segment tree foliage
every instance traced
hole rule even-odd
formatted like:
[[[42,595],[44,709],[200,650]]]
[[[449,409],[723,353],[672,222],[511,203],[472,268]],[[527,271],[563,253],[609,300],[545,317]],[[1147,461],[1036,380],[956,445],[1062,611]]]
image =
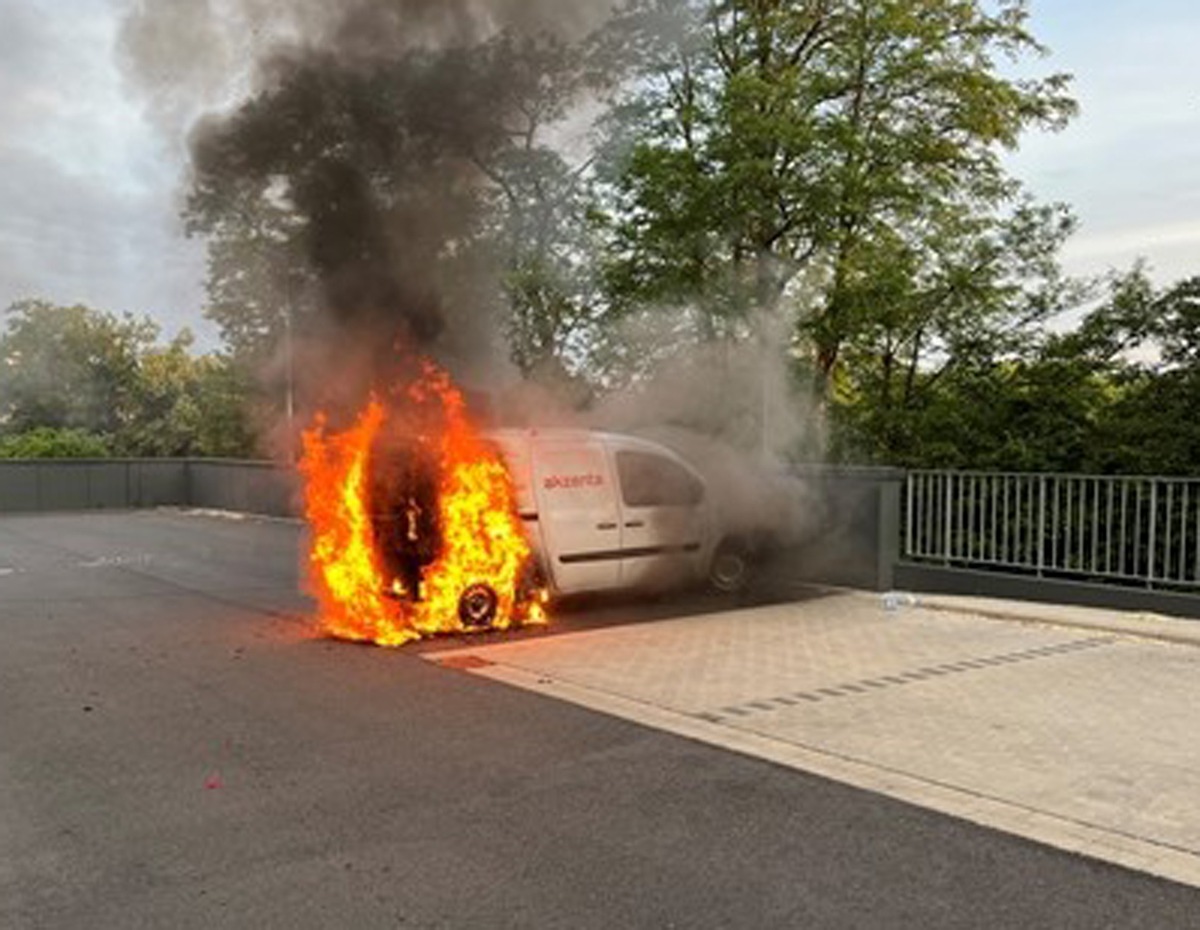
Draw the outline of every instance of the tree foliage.
[[[44,301],[29,300],[15,304],[8,310],[4,335],[0,341],[0,415],[7,431],[18,432],[42,426],[82,430],[102,434],[115,434],[128,422],[134,403],[133,393],[140,356],[151,346],[159,331],[151,321],[97,312],[83,306],[57,306]]]
[[[210,355],[197,357],[190,353],[191,337],[186,331],[164,346],[158,345],[159,327],[149,320],[110,314],[78,305],[66,307],[32,299],[10,306],[0,344],[0,455],[7,457],[130,455],[247,455],[254,447],[254,436],[246,405],[246,385],[225,357]]]
[[[745,335],[755,328],[754,316],[788,312],[796,317],[795,347],[809,354],[822,396],[841,373],[885,407],[895,401],[895,376],[907,376],[927,360],[1014,331],[1014,324],[1057,308],[1054,250],[1071,225],[1064,210],[1028,204],[1000,159],[1028,127],[1060,127],[1075,109],[1062,74],[1030,81],[1004,77],[996,62],[1042,50],[1026,29],[1024,4],[933,0],[917,5],[897,0],[634,0],[612,24],[607,39],[610,55],[631,49],[633,75],[610,118],[609,169],[613,232],[609,281],[617,310],[650,302],[700,306],[698,339]],[[867,358],[881,360],[883,371],[861,370]]]
[[[917,402],[881,424],[881,410],[869,404],[848,404],[840,409],[834,454],[848,459],[885,461],[906,466],[1123,474],[1195,474],[1200,461],[1200,430],[1193,412],[1200,401],[1200,367],[1190,353],[1196,336],[1196,298],[1200,291],[1200,279],[1190,278],[1162,289],[1154,288],[1144,268],[1139,267],[1111,279],[1107,292],[1072,329],[1044,335],[1017,355],[1004,358],[977,356],[973,363],[918,374]]]
[[[10,435],[0,433],[0,459],[65,458],[104,458],[112,454],[105,438],[78,429],[45,427],[37,427],[26,431]]]

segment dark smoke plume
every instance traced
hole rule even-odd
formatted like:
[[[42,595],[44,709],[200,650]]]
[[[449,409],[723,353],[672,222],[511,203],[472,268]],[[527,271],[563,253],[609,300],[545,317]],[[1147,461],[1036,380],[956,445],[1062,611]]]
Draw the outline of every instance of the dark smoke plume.
[[[479,226],[486,167],[513,142],[522,106],[536,96],[546,77],[527,65],[539,45],[567,40],[594,24],[611,6],[604,0],[362,0],[334,3],[319,0],[196,0],[188,4],[143,1],[129,11],[122,38],[127,73],[150,90],[159,118],[188,125],[191,177],[187,216],[191,231],[272,253],[270,277],[293,328],[298,388],[311,404],[357,407],[366,391],[402,379],[414,352],[431,353],[453,364],[494,353],[496,326],[485,296],[497,270],[472,252]]]

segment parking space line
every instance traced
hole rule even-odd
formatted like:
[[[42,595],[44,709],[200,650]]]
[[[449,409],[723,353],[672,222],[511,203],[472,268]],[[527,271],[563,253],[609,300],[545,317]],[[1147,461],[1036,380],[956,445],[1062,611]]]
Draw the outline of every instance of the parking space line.
[[[1048,652],[1044,649],[1013,652],[975,658],[933,668],[923,667],[909,671],[902,670],[892,674],[820,687],[811,691],[790,693],[782,696],[757,697],[743,703],[697,712],[693,715],[702,719],[719,721],[724,716],[746,717],[758,713],[770,713],[795,703],[784,698],[795,698],[815,702],[824,699],[851,698],[857,695],[871,694],[880,689],[924,682],[929,679],[947,675],[986,671],[996,667],[1052,658],[1073,651],[1113,644],[1117,639],[1111,635],[1072,641],[1052,647],[1055,652]]]

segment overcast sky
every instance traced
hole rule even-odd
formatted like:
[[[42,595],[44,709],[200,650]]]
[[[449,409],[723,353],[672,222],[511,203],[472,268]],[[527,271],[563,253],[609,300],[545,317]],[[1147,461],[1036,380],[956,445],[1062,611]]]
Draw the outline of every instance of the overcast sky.
[[[1160,284],[1200,274],[1200,2],[1184,0],[1033,0],[1031,30],[1053,52],[1044,65],[1075,75],[1074,92],[1082,113],[1062,133],[1028,136],[1010,165],[1039,198],[1071,203],[1082,227],[1064,252],[1066,269],[1082,275],[1130,265],[1138,256],[1148,259]]]
[[[153,315],[171,333],[186,325],[198,330],[207,327],[201,317],[203,258],[201,246],[182,237],[176,216],[180,160],[141,116],[141,104],[127,94],[112,54],[118,23],[117,4],[108,0],[0,0],[0,307],[27,296],[62,302],[83,302],[100,309]]]
[[[101,309],[153,315],[170,335],[185,325],[198,332],[204,349],[214,346],[214,331],[201,317],[203,254],[200,244],[184,240],[177,219],[182,160],[180,142],[165,139],[142,117],[142,102],[124,86],[113,52],[122,0],[0,0],[0,308],[23,296],[85,303]],[[1188,0],[1032,0],[1032,31],[1053,50],[1043,68],[1073,72],[1082,115],[1061,134],[1028,137],[1010,165],[1040,199],[1070,202],[1082,227],[1064,255],[1068,271],[1084,274],[1127,265],[1144,256],[1161,284],[1200,273],[1200,2]]]

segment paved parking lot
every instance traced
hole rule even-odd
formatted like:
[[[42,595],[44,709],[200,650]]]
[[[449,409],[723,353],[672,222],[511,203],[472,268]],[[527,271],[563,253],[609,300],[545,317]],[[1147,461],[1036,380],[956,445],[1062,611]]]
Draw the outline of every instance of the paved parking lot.
[[[1200,886],[1200,733],[1194,711],[1200,704],[1200,624],[1087,610],[938,598],[925,605],[860,593],[835,593],[801,602],[474,648],[432,658],[464,665],[473,672],[832,778],[1065,848]]]
[[[1178,709],[1193,699],[1194,653],[1184,646],[1127,639],[1102,625],[1032,626],[922,610],[883,611],[875,597],[823,596],[736,613],[688,600],[590,606],[561,616],[546,633],[435,642],[395,651],[314,637],[310,603],[298,590],[301,531],[295,524],[161,512],[0,516],[0,928],[497,927],[1193,927],[1200,893],[1186,883],[1194,838],[1195,748]],[[1141,872],[1023,838],[1038,833],[995,816],[1014,812],[1079,831],[1076,847],[1103,856],[1098,840],[1141,844],[1106,856]]]

